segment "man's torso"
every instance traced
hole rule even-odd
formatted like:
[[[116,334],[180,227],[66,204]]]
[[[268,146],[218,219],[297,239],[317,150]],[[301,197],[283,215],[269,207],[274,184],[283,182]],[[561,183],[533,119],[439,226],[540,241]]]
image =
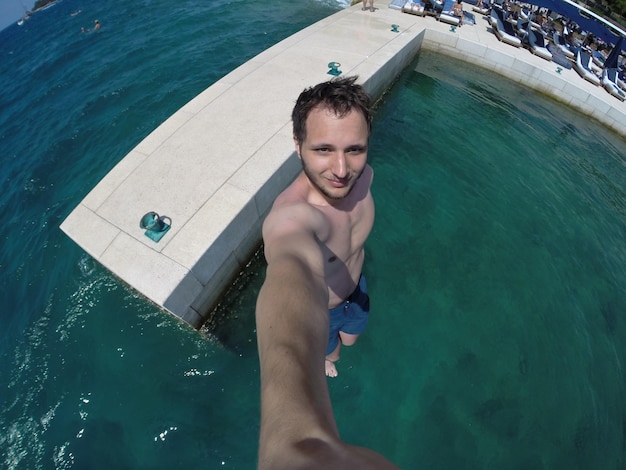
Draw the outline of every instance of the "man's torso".
[[[373,226],[374,218],[374,203],[370,190],[373,173],[372,169],[368,166],[350,194],[344,199],[332,205],[312,205],[304,198],[309,189],[305,178],[302,174],[277,198],[273,210],[285,205],[297,203],[305,203],[307,209],[312,211],[312,228],[320,246],[324,257],[325,278],[329,289],[329,308],[333,308],[342,302],[355,290],[361,274],[364,258],[364,244]]]

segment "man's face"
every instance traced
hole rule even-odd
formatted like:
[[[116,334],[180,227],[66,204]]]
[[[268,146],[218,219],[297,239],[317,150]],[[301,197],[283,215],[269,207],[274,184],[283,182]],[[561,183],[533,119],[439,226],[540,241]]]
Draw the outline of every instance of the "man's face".
[[[329,201],[345,198],[350,192],[363,171],[367,162],[368,139],[369,135],[367,123],[362,113],[355,110],[340,118],[331,110],[317,107],[310,112],[306,122],[306,139],[301,143],[296,142],[296,148],[302,162],[303,170],[313,187],[317,190]]]

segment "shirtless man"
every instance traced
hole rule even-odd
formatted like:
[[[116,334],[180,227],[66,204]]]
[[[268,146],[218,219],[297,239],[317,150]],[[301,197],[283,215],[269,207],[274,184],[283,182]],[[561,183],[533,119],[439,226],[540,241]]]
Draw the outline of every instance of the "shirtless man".
[[[374,206],[370,191],[373,172],[367,161],[368,142],[371,128],[370,100],[361,86],[355,84],[356,77],[334,80],[306,90],[300,95],[292,114],[295,146],[304,170],[276,200],[263,226],[265,253],[268,264],[266,278],[258,297],[256,311],[257,333],[261,371],[261,421],[258,469],[347,469],[393,469],[397,468],[382,456],[368,449],[348,445],[340,440],[333,414],[325,374],[325,355],[338,358],[340,344],[353,344],[358,334],[341,334],[335,350],[329,352],[329,309],[343,304],[356,293],[357,301],[363,303],[363,293],[358,289],[364,257],[363,245],[373,225]]]
[[[464,17],[463,11],[462,0],[457,0],[457,3],[454,4],[452,8],[453,15],[459,17],[459,26],[463,26],[463,15]]]

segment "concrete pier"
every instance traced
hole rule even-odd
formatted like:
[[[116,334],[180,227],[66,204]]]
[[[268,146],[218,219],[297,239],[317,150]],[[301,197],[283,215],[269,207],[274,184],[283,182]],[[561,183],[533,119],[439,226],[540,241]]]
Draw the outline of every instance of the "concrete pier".
[[[180,109],[124,157],[81,202],[61,225],[61,229],[92,257],[147,298],[195,328],[201,326],[212,308],[260,243],[260,226],[276,195],[293,179],[301,167],[294,152],[290,115],[295,100],[303,88],[330,79],[328,63],[339,62],[342,75],[356,75],[374,97],[379,97],[422,48],[471,62],[543,92],[591,116],[626,137],[626,104],[581,78],[573,69],[557,72],[557,65],[497,40],[485,18],[476,12],[476,25],[451,30],[450,25],[438,22],[432,17],[417,17],[379,3],[375,12],[362,11],[359,4],[335,14],[291,36],[229,73]],[[172,226],[157,243],[145,235],[138,222],[150,210],[168,218]],[[397,23],[399,32],[393,32],[391,25]]]

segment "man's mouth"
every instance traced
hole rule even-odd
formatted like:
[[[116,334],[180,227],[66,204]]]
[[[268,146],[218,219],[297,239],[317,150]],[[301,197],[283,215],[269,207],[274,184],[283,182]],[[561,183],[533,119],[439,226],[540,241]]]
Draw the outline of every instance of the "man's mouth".
[[[335,188],[342,188],[347,186],[349,181],[349,179],[345,178],[347,179],[337,180],[328,180],[331,186]]]

